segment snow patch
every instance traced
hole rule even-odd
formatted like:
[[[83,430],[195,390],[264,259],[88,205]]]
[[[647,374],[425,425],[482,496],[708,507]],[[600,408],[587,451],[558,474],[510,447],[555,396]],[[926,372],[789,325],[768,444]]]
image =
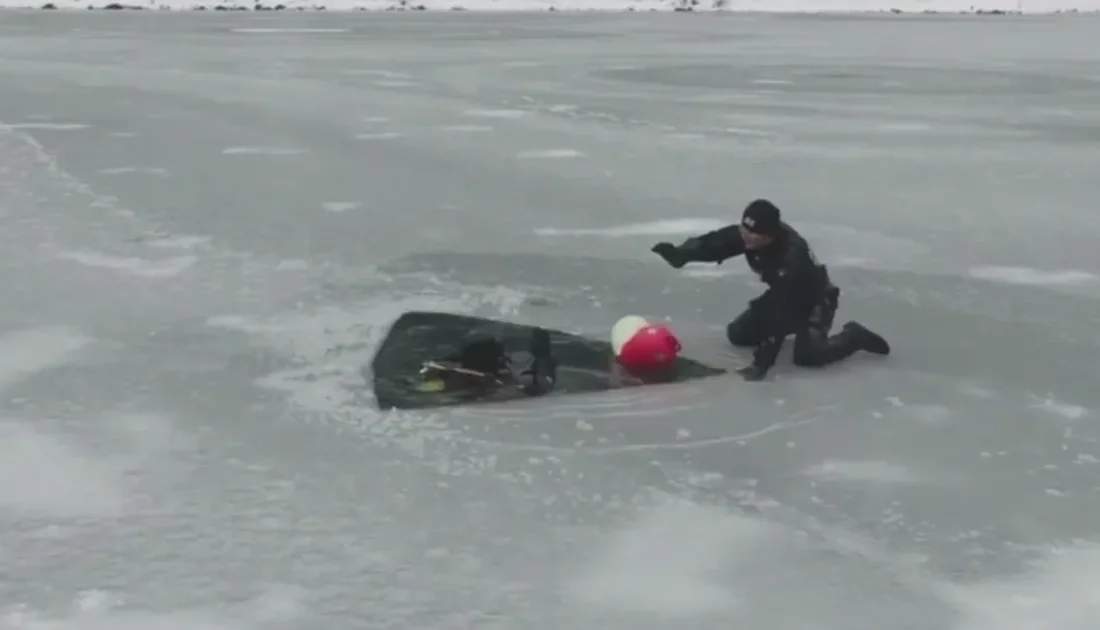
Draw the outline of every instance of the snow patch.
[[[111,516],[120,513],[124,505],[120,471],[92,458],[61,439],[31,427],[30,422],[2,420],[0,424],[0,509],[13,510],[23,515],[52,517]]]
[[[148,240],[144,241],[148,246],[166,249],[186,250],[207,249],[211,247],[212,243],[212,238],[208,236],[176,234],[178,235],[158,235]]]
[[[146,462],[169,451],[190,445],[190,441],[174,427],[169,417],[163,414],[130,412],[111,415],[98,420],[97,424],[103,427],[114,439],[126,454],[124,458],[134,465]]]
[[[341,213],[360,208],[363,204],[359,202],[349,201],[329,201],[322,204],[323,209],[329,212],[336,213]]]
[[[509,109],[472,109],[464,112],[463,115],[473,117],[507,119],[515,119],[525,116],[529,113],[523,110]]]
[[[222,155],[254,155],[277,156],[288,156],[306,153],[306,150],[288,147],[262,146],[232,146],[222,149]]]
[[[875,130],[878,132],[903,133],[923,133],[931,130],[933,126],[929,123],[923,122],[896,122],[892,123],[880,124],[875,126]]]
[[[947,406],[935,404],[917,404],[915,405],[905,405],[901,414],[904,417],[912,420],[919,424],[930,427],[938,427],[951,423],[955,416],[953,411]]]
[[[716,229],[728,224],[728,221],[721,221],[716,219],[694,218],[683,218],[652,221],[648,222],[626,224],[600,228],[566,228],[544,227],[535,229],[534,233],[541,236],[587,236],[608,237],[657,236],[677,236],[692,235]]]
[[[745,267],[727,266],[720,267],[716,266],[705,266],[684,268],[681,273],[684,277],[702,279],[712,279],[725,278],[736,275],[746,275],[752,272]]]
[[[78,352],[91,342],[90,338],[73,329],[65,327],[41,327],[7,333],[0,337],[0,390],[27,377],[53,368],[71,363],[75,359]]]
[[[517,157],[521,159],[564,159],[582,157],[583,153],[573,149],[561,148],[559,149],[553,149],[533,150],[523,151],[517,154]]]
[[[772,131],[742,127],[729,127],[722,130],[726,133],[734,135],[754,137],[779,138],[781,134]]]
[[[160,176],[164,176],[168,175],[168,171],[164,168],[150,167],[124,166],[124,167],[105,168],[98,171],[102,174],[109,175],[140,174],[146,174]]]
[[[342,74],[357,75],[370,75],[382,77],[389,79],[398,79],[403,80],[412,79],[413,75],[407,72],[387,69],[373,68],[357,68],[355,69],[346,69],[341,71]]]
[[[634,523],[611,534],[605,548],[595,551],[578,578],[565,588],[569,597],[592,606],[620,612],[683,618],[698,615],[729,612],[739,604],[729,584],[722,584],[723,573],[736,571],[739,556],[765,548],[771,541],[772,528],[763,522],[720,509],[669,498],[643,511]]]
[[[1082,418],[1090,413],[1089,409],[1079,405],[1067,403],[1050,398],[1042,398],[1037,400],[1032,406],[1036,409],[1040,410],[1046,413],[1070,420],[1077,420]]]
[[[273,268],[276,271],[307,271],[311,266],[307,260],[299,259],[283,259],[276,263]]]
[[[27,123],[14,123],[2,124],[3,127],[14,130],[37,130],[60,131],[87,129],[90,125],[79,123],[61,123],[39,122],[29,122]]]
[[[67,251],[58,253],[59,258],[75,261],[88,267],[118,271],[145,278],[164,278],[178,276],[198,262],[198,258],[194,256],[179,256],[165,259],[153,260],[134,257],[124,257],[112,256],[96,252],[80,251]]]
[[[24,517],[62,518],[85,517],[117,517],[123,513],[127,503],[127,493],[135,479],[134,473],[154,467],[161,473],[170,459],[165,456],[174,451],[195,446],[193,438],[176,430],[168,415],[131,412],[91,418],[80,417],[69,419],[67,423],[37,418],[0,418],[0,510],[11,510]],[[74,426],[77,433],[97,432],[94,452],[71,436],[60,433],[57,426]]]
[[[973,278],[999,283],[1034,286],[1078,286],[1095,284],[1100,278],[1095,274],[1087,271],[1066,269],[1060,270],[1043,270],[1025,267],[1005,266],[985,266],[970,269],[968,275]]]
[[[364,140],[390,139],[404,137],[404,133],[389,131],[391,132],[384,132],[364,133],[358,134],[354,137],[357,139]]]
[[[130,605],[121,594],[100,590],[86,590],[77,593],[68,614],[61,617],[44,615],[23,607],[9,607],[0,616],[0,628],[7,630],[263,630],[267,628],[287,628],[289,623],[298,622],[308,611],[306,604],[308,593],[303,588],[287,585],[272,585],[264,588],[257,597],[241,604],[205,609],[190,609],[167,612],[154,612]]]
[[[345,33],[350,32],[350,29],[342,28],[304,28],[300,27],[296,28],[269,28],[251,27],[249,28],[235,28],[229,29],[231,32],[243,34],[310,34],[333,33]]]
[[[383,80],[377,80],[372,82],[372,85],[379,87],[393,88],[414,87],[421,85],[414,81],[395,79],[385,79]]]
[[[1074,547],[1048,550],[1028,573],[1006,579],[964,586],[960,585],[949,587],[948,593],[961,617],[951,630],[1095,630],[1100,613],[1100,600],[1095,596],[1100,589],[1100,546],[1090,543]]]
[[[472,125],[457,124],[453,125],[445,125],[439,128],[443,131],[454,132],[474,133],[479,132],[488,132],[493,130],[493,126],[483,125]]]
[[[842,482],[847,481],[856,481],[889,484],[914,484],[923,482],[913,472],[895,463],[883,461],[830,460],[804,470],[803,474],[820,481]]]

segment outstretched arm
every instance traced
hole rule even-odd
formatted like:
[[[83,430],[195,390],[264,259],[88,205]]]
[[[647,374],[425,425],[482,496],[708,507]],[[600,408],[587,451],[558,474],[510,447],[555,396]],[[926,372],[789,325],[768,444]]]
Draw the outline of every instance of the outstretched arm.
[[[745,250],[744,243],[741,237],[738,225],[734,224],[694,237],[689,238],[677,246],[667,242],[662,242],[653,246],[650,250],[659,255],[673,267],[679,268],[690,262],[711,262],[719,264],[727,259],[743,254]]]

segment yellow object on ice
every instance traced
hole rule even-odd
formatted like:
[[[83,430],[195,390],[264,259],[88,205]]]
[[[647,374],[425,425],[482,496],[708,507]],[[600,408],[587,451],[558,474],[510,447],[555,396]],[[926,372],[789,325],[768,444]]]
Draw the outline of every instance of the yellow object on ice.
[[[416,391],[427,393],[433,393],[445,391],[445,382],[441,379],[433,379],[420,382],[416,386]]]

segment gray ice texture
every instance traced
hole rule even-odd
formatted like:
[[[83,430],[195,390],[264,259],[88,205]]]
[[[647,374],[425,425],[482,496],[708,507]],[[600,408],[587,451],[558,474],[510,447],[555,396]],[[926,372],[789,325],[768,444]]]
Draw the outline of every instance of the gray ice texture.
[[[5,13],[0,24],[0,386],[0,626],[7,630],[658,630],[1095,630],[1100,613],[1100,457],[1098,339],[1100,275],[1100,19],[1083,17],[815,17],[747,15],[183,14]],[[887,361],[861,357],[828,371],[797,370],[785,352],[772,380],[754,385],[730,378],[559,400],[421,413],[373,411],[360,372],[387,325],[406,309],[449,309],[604,336],[623,314],[669,319],[687,341],[743,362],[722,340],[723,325],[761,289],[741,261],[671,270],[647,249],[736,219],[745,201],[771,197],[815,245],[842,289],[840,321],[854,317],[886,334],[896,351]]]

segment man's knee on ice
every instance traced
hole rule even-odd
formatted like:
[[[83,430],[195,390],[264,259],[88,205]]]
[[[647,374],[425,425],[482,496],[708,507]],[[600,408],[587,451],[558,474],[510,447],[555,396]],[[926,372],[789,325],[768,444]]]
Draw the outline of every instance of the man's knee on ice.
[[[730,322],[727,327],[727,338],[732,345],[740,347],[750,347],[759,344],[759,334],[752,322],[746,318],[742,317]]]

